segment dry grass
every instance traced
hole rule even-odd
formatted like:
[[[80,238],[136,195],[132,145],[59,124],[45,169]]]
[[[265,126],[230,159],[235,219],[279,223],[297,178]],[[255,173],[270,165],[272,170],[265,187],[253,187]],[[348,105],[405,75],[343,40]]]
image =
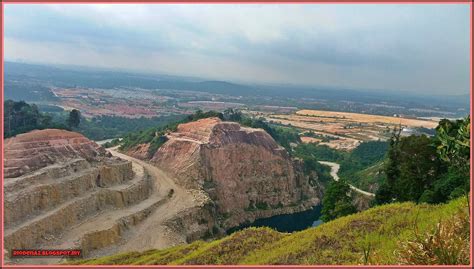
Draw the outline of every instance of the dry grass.
[[[279,233],[268,228],[250,228],[212,242],[204,242],[200,241],[164,250],[155,250],[139,253],[135,252],[96,259],[78,261],[74,264],[398,264],[402,263],[417,264],[464,264],[468,260],[469,244],[464,244],[469,236],[468,222],[465,217],[459,215],[459,210],[465,208],[465,196],[447,204],[439,205],[432,205],[408,203],[398,203],[376,207],[363,212],[340,218],[313,228],[289,234]],[[400,242],[404,242],[407,247],[400,250]],[[448,222],[438,225],[440,219]],[[418,235],[427,234],[426,238]],[[449,221],[454,215],[454,221]]]
[[[308,137],[302,136],[301,139],[302,142],[305,143],[318,143],[322,141],[323,140],[318,138]]]
[[[469,216],[466,210],[460,210],[453,218],[439,222],[433,232],[428,232],[423,235],[416,232],[415,239],[410,241],[402,242],[398,252],[400,263],[411,265],[436,265],[465,264],[469,264],[469,253],[470,249],[469,232]]]
[[[329,136],[338,139],[323,143],[332,148],[343,150],[351,150],[358,146],[361,141],[383,140],[389,138],[391,131],[400,125],[413,128],[419,127],[434,128],[438,125],[438,121],[432,120],[412,119],[395,117],[353,113],[339,112],[312,110],[301,110],[291,114],[273,114],[265,116],[267,120],[284,125],[291,126],[306,130],[310,130],[317,134]],[[316,142],[305,138],[304,142]]]
[[[374,115],[356,113],[340,112],[327,111],[313,110],[301,110],[296,112],[297,115],[304,115],[331,118],[337,118],[350,121],[369,123],[381,123],[398,125],[399,124],[410,127],[416,127],[435,128],[438,124],[438,122],[430,120],[409,119],[405,118],[394,117]]]

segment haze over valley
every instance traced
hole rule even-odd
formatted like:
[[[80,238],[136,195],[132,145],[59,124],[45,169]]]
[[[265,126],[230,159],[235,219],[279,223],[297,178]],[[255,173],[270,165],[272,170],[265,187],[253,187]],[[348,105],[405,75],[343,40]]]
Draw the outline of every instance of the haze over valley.
[[[4,249],[6,265],[91,265],[238,264],[467,265],[470,261],[470,148],[469,5],[457,4],[433,5],[396,4],[218,5],[93,5],[7,4],[5,8],[4,117],[4,183]],[[36,250],[79,250],[80,258],[67,254],[33,259],[30,254]]]

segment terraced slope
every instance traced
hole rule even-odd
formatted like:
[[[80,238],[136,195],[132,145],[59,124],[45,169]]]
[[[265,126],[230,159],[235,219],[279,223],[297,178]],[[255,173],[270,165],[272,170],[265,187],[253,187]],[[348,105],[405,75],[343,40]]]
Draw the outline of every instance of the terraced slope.
[[[76,261],[75,264],[398,264],[406,261],[409,257],[405,256],[401,250],[402,243],[415,239],[415,232],[422,237],[427,233],[435,230],[439,222],[451,221],[459,219],[463,221],[461,228],[453,234],[451,229],[452,223],[445,224],[444,229],[439,235],[434,237],[433,245],[441,237],[440,244],[448,244],[442,247],[445,254],[451,255],[449,260],[437,260],[432,257],[428,257],[432,262],[451,261],[458,263],[468,262],[469,244],[469,216],[467,210],[466,198],[464,197],[443,205],[433,205],[406,203],[385,205],[329,222],[317,227],[289,234],[277,232],[267,228],[250,228],[233,234],[222,239],[210,242],[196,241],[196,242],[162,250],[150,250],[143,252],[131,252],[102,258]],[[459,246],[459,251],[453,251],[453,242]],[[452,253],[456,253],[460,256],[452,259]]]
[[[28,133],[6,141],[6,167],[16,172],[5,178],[4,191],[4,208],[5,216],[4,245],[6,250],[17,249],[82,249],[84,257],[93,257],[125,251],[156,247],[167,247],[186,242],[186,233],[180,234],[167,232],[167,222],[179,217],[182,212],[194,207],[198,204],[196,194],[190,193],[175,185],[173,180],[157,168],[116,152],[108,153],[102,148],[78,134],[59,130],[47,130]],[[61,259],[13,259],[6,262],[16,264],[42,263],[49,264],[60,263]],[[145,238],[153,238],[152,242],[143,242]],[[150,232],[157,232],[151,237]]]

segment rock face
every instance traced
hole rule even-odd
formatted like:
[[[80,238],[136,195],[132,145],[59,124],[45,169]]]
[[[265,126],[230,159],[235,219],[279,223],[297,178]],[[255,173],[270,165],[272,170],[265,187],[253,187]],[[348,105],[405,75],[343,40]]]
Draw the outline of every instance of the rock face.
[[[5,140],[4,217],[4,245],[6,250],[39,248],[60,249],[77,248],[82,249],[85,257],[100,249],[112,246],[123,240],[128,231],[143,221],[169,198],[157,192],[154,181],[143,167],[111,155],[98,145],[79,134],[62,130],[50,130],[34,131]],[[40,259],[42,263],[55,263],[60,262]],[[17,258],[14,263],[20,262]]]
[[[79,157],[83,158],[88,161],[96,161],[102,158],[106,157],[106,152],[103,148],[77,133],[62,130],[52,129],[37,130],[22,134],[16,136],[5,140],[5,162],[4,177],[8,178],[17,177],[22,175],[39,169],[55,163]]]
[[[197,121],[179,125],[177,131],[168,135],[168,140],[154,155],[151,162],[175,176],[180,184],[188,188],[204,190],[215,204],[216,209],[222,220],[221,227],[228,228],[259,218],[305,210],[319,203],[320,191],[315,177],[304,176],[300,164],[289,157],[287,151],[276,143],[273,138],[262,129],[246,128],[234,122],[224,122],[217,118],[208,118]]]

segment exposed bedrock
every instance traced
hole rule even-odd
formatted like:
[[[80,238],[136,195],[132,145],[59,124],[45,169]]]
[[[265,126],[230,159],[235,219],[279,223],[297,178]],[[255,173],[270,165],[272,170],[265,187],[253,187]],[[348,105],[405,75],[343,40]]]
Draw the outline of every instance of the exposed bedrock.
[[[11,172],[5,174],[4,187],[4,245],[6,250],[36,248],[81,248],[86,256],[93,251],[115,244],[127,230],[143,221],[167,200],[166,196],[157,193],[155,181],[142,166],[110,155],[103,148],[79,134],[62,130],[41,130],[16,136],[5,141],[5,170]],[[50,263],[46,258],[41,262]]]
[[[176,132],[168,134],[168,141],[158,149],[150,161],[156,165],[174,175],[182,186],[193,189],[203,189],[213,202],[222,228],[228,228],[259,218],[305,210],[319,203],[322,192],[318,186],[317,175],[309,176],[303,175],[300,163],[291,159],[285,149],[277,144],[271,136],[261,129],[243,127],[236,123],[230,122],[224,122],[217,118],[209,118],[179,125]]]

